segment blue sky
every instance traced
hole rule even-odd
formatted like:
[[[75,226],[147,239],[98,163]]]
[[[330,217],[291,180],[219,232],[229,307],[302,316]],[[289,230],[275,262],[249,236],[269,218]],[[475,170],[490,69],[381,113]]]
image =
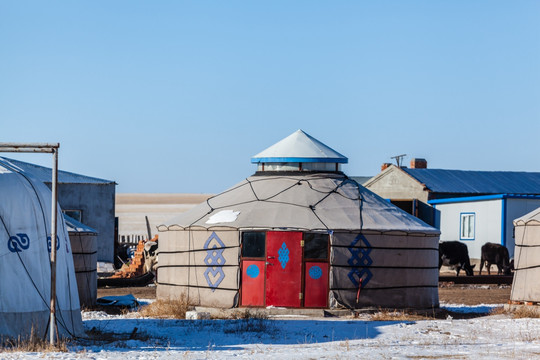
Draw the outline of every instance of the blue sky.
[[[0,142],[60,142],[60,169],[117,181],[117,192],[194,193],[219,193],[256,171],[249,158],[300,128],[350,158],[343,170],[350,176],[378,174],[381,164],[397,154],[427,158],[429,167],[451,169],[540,171],[539,148],[540,120],[540,2],[536,1],[238,1],[0,1]],[[50,158],[45,155],[3,155],[50,166]]]

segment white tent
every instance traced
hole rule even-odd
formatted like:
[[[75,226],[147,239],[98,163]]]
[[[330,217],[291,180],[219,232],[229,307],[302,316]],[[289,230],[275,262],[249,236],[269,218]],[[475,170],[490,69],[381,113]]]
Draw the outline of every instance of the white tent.
[[[0,158],[0,256],[2,260],[0,264],[0,336],[5,337],[27,336],[33,331],[44,338],[48,331],[50,308],[50,256],[51,192],[44,184],[36,180],[7,160]],[[57,286],[56,315],[59,336],[68,336],[81,335],[83,330],[76,282],[70,244],[65,224],[59,210],[57,217],[58,221],[57,237],[57,263],[56,282]]]
[[[538,280],[540,277],[540,208],[535,210],[519,218],[514,220],[515,234],[515,248],[514,255],[515,271],[513,281],[511,296],[511,300],[515,301],[540,302],[540,284]]]
[[[332,307],[342,306],[353,308],[370,306],[427,308],[438,306],[438,247],[439,231],[408,214],[361,186],[338,170],[338,164],[348,162],[346,158],[303,132],[299,131],[251,159],[258,164],[258,172],[235,186],[159,226],[160,246],[157,294],[159,298],[172,298],[187,294],[190,301],[208,306],[228,307],[241,306]]]

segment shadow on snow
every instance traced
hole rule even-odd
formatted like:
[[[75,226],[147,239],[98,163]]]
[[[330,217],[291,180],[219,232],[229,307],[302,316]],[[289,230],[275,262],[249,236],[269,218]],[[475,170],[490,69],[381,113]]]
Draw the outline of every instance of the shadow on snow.
[[[98,332],[111,334],[111,339],[103,347],[103,341],[97,340],[90,340],[87,345],[80,344],[86,348],[96,346],[100,349],[104,348],[109,351],[131,351],[134,347],[139,351],[173,350],[182,351],[233,350],[245,349],[246,345],[266,344],[285,345],[312,344],[330,342],[375,338],[380,334],[383,327],[398,324],[413,324],[413,321],[380,321],[340,320],[279,320],[257,319],[222,320],[195,320],[149,319],[125,319],[85,320],[84,325],[87,330],[93,329]],[[134,333],[135,327],[139,335],[133,340],[126,340],[128,335]]]

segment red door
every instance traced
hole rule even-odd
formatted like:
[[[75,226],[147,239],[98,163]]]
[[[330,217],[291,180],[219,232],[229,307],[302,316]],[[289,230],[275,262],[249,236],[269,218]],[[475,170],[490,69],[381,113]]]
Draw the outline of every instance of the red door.
[[[324,262],[307,262],[305,265],[305,298],[304,307],[327,308],[328,290],[328,263]]]
[[[302,232],[282,232],[268,231],[266,238],[267,243],[266,290],[266,306],[301,307],[301,297],[302,255],[302,249],[301,245],[302,237]]]
[[[265,264],[264,260],[242,260],[242,289],[241,306],[264,306],[265,295],[264,294],[264,283]]]

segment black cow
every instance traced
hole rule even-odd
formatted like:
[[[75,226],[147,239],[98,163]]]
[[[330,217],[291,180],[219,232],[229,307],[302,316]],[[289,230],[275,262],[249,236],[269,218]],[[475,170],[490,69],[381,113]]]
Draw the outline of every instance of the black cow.
[[[509,253],[507,248],[499,244],[491,243],[488,242],[482,246],[481,251],[481,261],[480,265],[479,274],[481,274],[482,269],[485,264],[489,276],[490,274],[490,269],[492,264],[496,264],[498,269],[498,275],[511,275],[511,264],[509,258]]]
[[[467,247],[465,244],[458,241],[447,241],[439,243],[439,271],[442,265],[449,266],[456,270],[456,276],[458,276],[461,269],[465,270],[467,276],[473,276],[473,269],[475,265],[471,266]]]

